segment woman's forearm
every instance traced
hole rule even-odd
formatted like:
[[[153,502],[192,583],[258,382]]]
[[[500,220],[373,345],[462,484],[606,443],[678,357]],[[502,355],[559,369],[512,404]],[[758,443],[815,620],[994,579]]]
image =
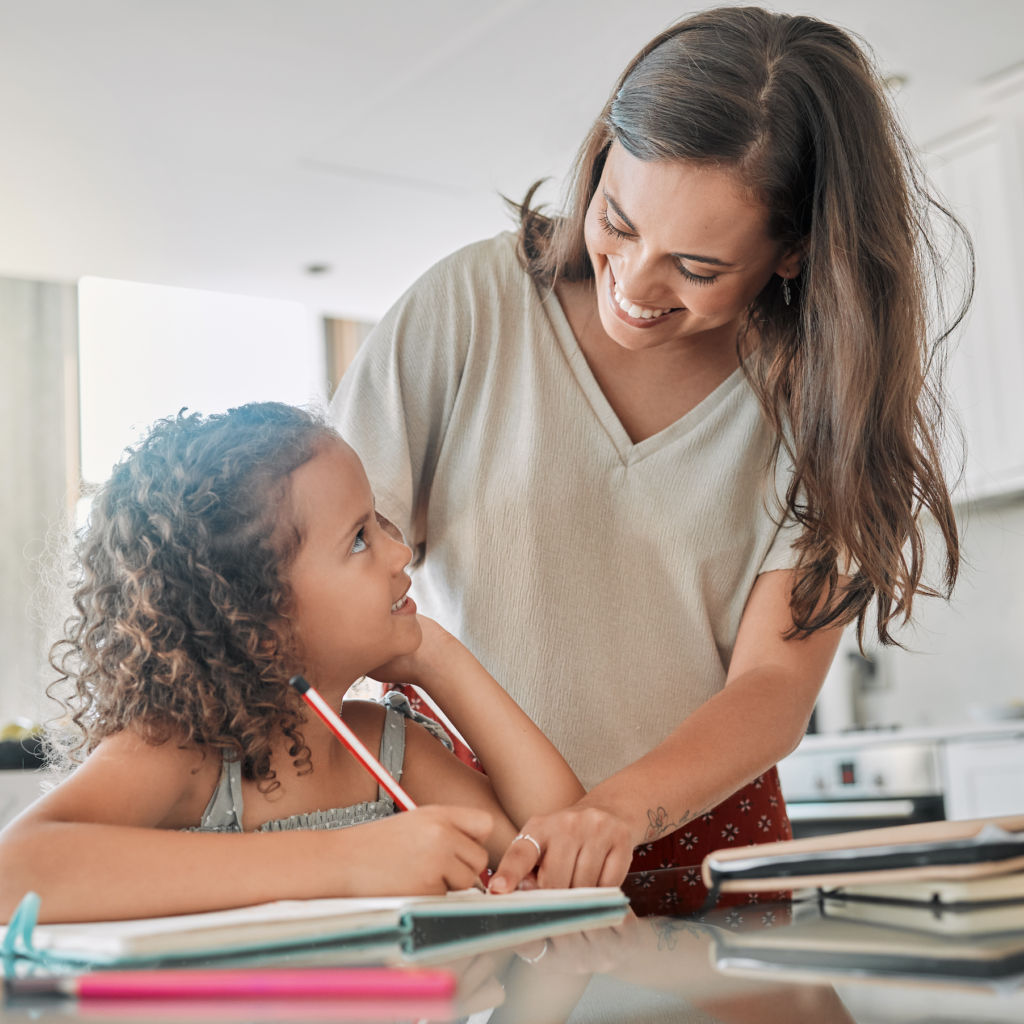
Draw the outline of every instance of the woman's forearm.
[[[653,750],[595,787],[579,803],[608,811],[628,824],[635,845],[657,839],[704,813],[767,770],[793,750],[804,733],[818,689],[793,686],[793,679],[779,668],[755,669],[737,678],[698,709]]]

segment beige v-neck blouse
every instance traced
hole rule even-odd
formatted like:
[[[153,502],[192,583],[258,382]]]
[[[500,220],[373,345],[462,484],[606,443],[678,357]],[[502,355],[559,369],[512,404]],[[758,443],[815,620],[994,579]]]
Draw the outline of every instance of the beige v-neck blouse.
[[[368,337],[331,405],[340,431],[363,459],[380,512],[399,526],[414,549],[413,594],[422,612],[435,618],[468,646],[560,750],[587,789],[648,752],[724,684],[744,605],[758,573],[796,565],[792,528],[779,529],[784,471],[765,481],[771,438],[754,395],[738,370],[693,410],[658,434],[634,446],[593,377],[555,295],[538,291],[515,257],[515,236],[507,233],[461,250],[432,268],[402,297]]]

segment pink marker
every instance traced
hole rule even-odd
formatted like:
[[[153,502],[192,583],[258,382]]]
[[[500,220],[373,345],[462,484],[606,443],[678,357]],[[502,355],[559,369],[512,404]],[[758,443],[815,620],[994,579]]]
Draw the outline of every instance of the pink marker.
[[[451,999],[455,993],[456,981],[451,972],[429,969],[410,970],[389,968],[269,969],[243,969],[101,971],[73,977],[51,977],[8,979],[3,984],[11,995],[62,995],[84,999],[251,999],[255,998],[362,999]]]

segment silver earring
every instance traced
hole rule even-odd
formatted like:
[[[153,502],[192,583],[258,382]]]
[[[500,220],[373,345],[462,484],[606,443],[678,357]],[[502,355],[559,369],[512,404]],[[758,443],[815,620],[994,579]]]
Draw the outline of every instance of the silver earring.
[[[785,305],[789,306],[791,302],[791,296],[789,280],[783,277],[782,282],[782,291]]]

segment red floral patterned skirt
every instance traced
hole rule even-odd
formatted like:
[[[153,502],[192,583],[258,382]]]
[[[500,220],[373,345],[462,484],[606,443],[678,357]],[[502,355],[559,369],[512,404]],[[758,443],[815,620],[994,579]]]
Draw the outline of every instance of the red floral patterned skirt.
[[[630,872],[622,888],[630,898],[633,911],[639,915],[685,915],[701,912],[709,895],[701,879],[701,863],[706,855],[717,849],[746,846],[792,839],[792,831],[776,771],[774,767],[713,809],[679,829],[659,839],[635,848]],[[748,907],[754,914],[759,904],[789,899],[789,893],[720,894],[714,910]],[[413,709],[433,719],[438,717],[413,687],[385,684],[385,690],[398,689],[407,696]],[[482,767],[470,749],[457,738],[452,736],[458,758],[480,772]],[[765,927],[779,922],[780,909],[765,910],[770,919],[760,923]]]

